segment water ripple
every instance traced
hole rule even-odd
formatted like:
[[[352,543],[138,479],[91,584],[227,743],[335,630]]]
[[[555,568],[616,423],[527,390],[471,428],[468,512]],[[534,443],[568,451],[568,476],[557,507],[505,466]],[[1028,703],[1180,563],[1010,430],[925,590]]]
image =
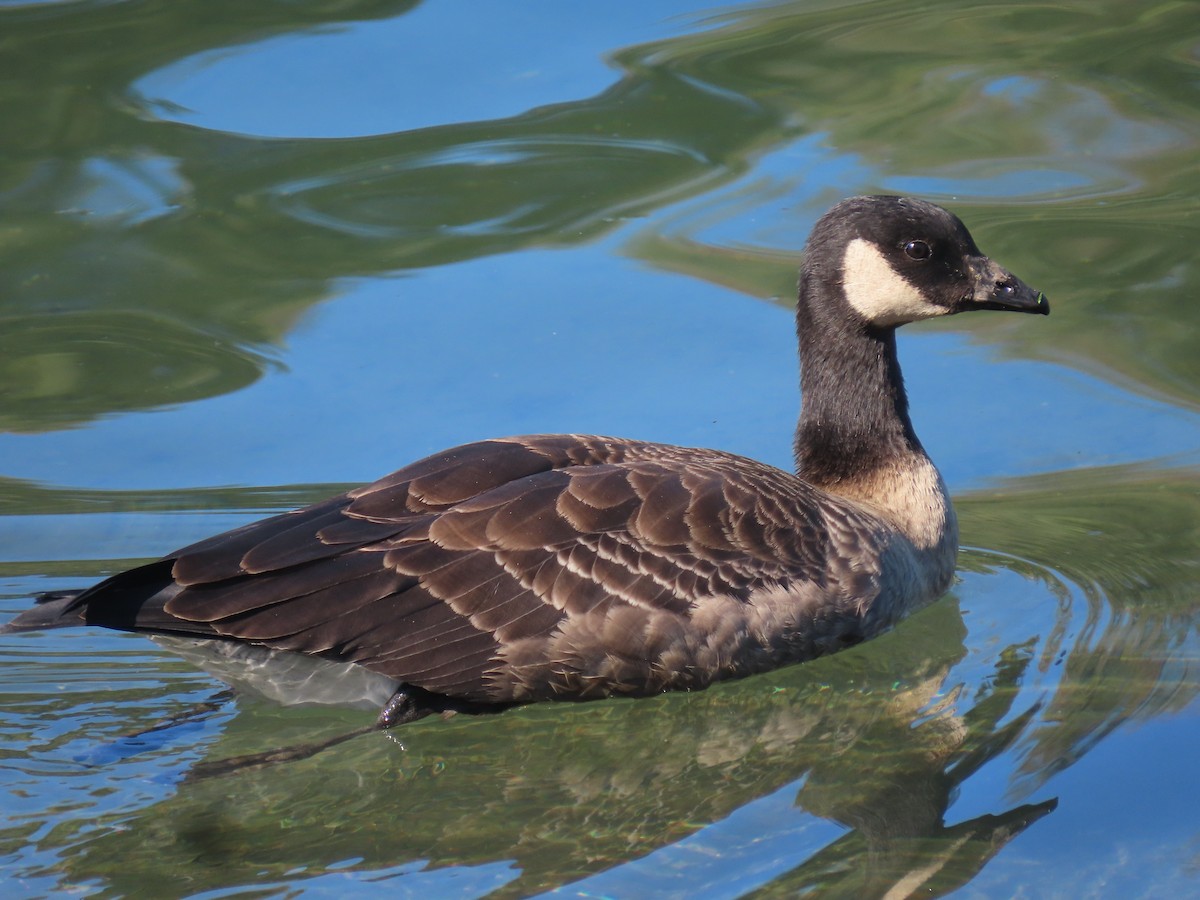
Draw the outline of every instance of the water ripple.
[[[702,154],[692,147],[667,141],[563,134],[470,142],[433,150],[390,157],[275,186],[268,192],[271,206],[294,219],[356,236],[386,239],[458,236],[465,238],[495,237],[563,232],[565,236],[654,204],[659,198],[631,192],[606,197],[600,204],[581,203],[597,180],[618,179],[623,172],[638,172],[637,178],[670,184],[672,170],[688,170],[707,163]],[[705,179],[718,179],[720,170],[707,172]]]

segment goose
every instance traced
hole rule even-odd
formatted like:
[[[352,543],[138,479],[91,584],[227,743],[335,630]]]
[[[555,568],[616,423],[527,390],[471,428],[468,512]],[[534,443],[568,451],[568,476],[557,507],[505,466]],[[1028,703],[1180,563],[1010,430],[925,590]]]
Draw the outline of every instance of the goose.
[[[895,329],[902,324],[976,309],[1049,314],[1048,300],[982,253],[959,217],[925,200],[864,195],[839,202],[815,223],[800,271],[797,313],[802,399],[794,446],[796,474],[726,452],[583,434],[545,434],[486,440],[445,450],[331,499],[211,537],[82,590],[46,595],[0,631],[13,632],[83,624],[199,641],[210,645],[314,658],[379,677],[387,684],[377,725],[388,728],[440,711],[484,712],[540,700],[582,700],[688,690],[829,654],[876,636],[949,589],[956,563],[958,526],[945,483],[914,433],[896,350]]]

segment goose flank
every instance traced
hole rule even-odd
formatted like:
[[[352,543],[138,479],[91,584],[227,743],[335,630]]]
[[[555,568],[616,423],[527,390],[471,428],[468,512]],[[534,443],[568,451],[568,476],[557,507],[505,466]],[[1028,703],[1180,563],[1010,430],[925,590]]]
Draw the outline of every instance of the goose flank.
[[[48,595],[0,630],[10,632],[84,624],[322,659],[381,675],[392,694],[378,720],[385,728],[445,709],[485,710],[538,700],[576,700],[692,689],[837,651],[880,633],[948,589],[957,559],[957,524],[945,484],[914,433],[896,351],[895,328],[920,319],[986,309],[1048,314],[1047,299],[981,253],[957,216],[916,198],[853,197],[834,206],[813,227],[801,269],[797,318],[803,404],[795,438],[796,475],[729,453],[591,435],[535,435],[483,441],[443,451],[341,496],[209,538],[80,591]]]

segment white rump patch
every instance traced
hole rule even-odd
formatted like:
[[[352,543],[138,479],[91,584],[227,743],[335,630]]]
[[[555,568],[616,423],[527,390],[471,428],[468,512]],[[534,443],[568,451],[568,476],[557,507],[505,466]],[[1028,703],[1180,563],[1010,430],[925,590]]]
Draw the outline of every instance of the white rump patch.
[[[856,237],[847,247],[843,261],[843,283],[847,302],[868,322],[881,326],[894,326],[947,314],[947,309],[927,301],[918,289],[909,283],[894,270],[874,243]]]

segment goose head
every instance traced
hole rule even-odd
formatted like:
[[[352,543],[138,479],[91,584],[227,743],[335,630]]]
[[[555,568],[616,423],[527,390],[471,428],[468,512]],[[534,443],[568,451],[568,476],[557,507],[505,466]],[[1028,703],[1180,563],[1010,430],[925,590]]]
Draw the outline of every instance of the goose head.
[[[831,208],[814,227],[802,280],[802,297],[820,284],[841,295],[852,317],[871,328],[888,329],[907,323],[966,311],[987,309],[1049,314],[1048,299],[981,252],[959,217],[934,204],[917,199],[888,196],[866,196],[847,199]]]

